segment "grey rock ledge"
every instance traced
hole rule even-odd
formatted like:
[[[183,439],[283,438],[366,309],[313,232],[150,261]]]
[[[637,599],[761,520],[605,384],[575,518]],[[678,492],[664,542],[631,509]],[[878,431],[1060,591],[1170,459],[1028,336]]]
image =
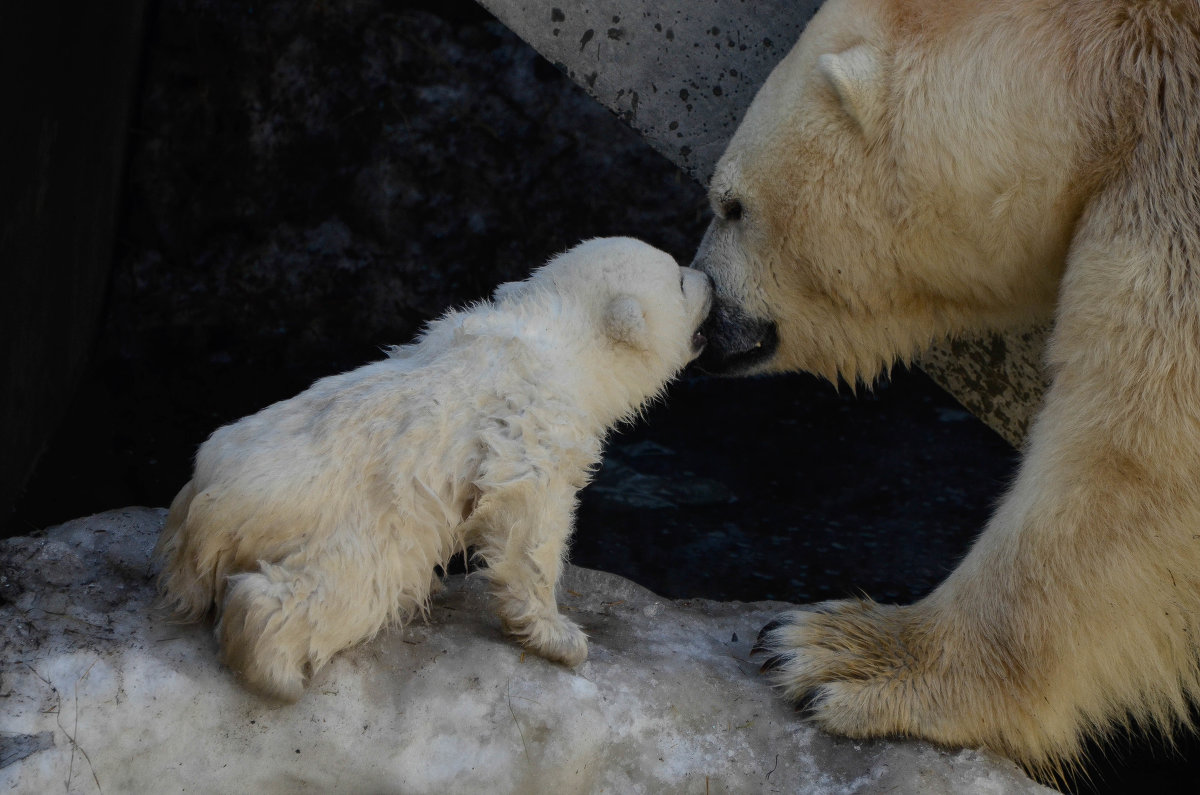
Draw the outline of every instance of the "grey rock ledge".
[[[747,653],[758,629],[785,604],[665,600],[616,575],[571,567],[564,581],[563,605],[591,636],[591,658],[574,672],[524,653],[503,637],[477,577],[451,577],[433,604],[430,621],[391,631],[338,657],[317,675],[299,704],[277,708],[249,694],[217,663],[215,643],[207,626],[171,624],[155,613],[150,553],[166,514],[162,509],[128,508],[72,521],[34,537],[16,537],[0,544],[0,790],[24,792],[360,792],[751,793],[1019,793],[1046,792],[1008,762],[977,751],[949,751],[914,742],[856,742],[824,735],[804,722],[761,679]]]

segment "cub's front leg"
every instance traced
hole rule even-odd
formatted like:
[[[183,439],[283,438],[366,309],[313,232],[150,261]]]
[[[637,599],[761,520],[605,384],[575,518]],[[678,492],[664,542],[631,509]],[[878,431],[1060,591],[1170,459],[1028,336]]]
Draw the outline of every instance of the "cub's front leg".
[[[486,575],[491,582],[505,630],[525,646],[542,656],[573,667],[587,658],[587,639],[582,630],[558,611],[556,591],[574,518],[575,490],[566,484],[523,482],[482,498],[472,519],[474,540],[480,555],[487,563]]]

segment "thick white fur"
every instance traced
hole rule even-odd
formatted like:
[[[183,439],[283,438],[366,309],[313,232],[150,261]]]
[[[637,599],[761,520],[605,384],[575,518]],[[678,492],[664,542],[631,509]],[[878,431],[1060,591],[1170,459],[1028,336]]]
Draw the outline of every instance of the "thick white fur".
[[[700,351],[695,333],[710,307],[709,280],[642,242],[619,238],[589,241],[552,260],[524,282],[502,285],[495,299],[435,320],[414,344],[394,349],[388,359],[318,381],[306,391],[216,431],[199,449],[193,478],[175,498],[157,550],[165,562],[161,585],[165,597],[185,619],[198,619],[215,607],[223,659],[254,690],[284,700],[299,698],[308,676],[340,650],[425,610],[435,567],[471,545],[484,560],[506,630],[537,653],[573,666],[587,657],[585,634],[556,610],[555,590],[573,521],[576,493],[588,480],[608,428],[637,411]]]
[[[715,280],[718,324],[710,337],[710,351],[741,345],[768,326],[777,330],[778,348],[757,369],[801,369],[851,381],[866,380],[945,335],[996,329],[1054,312],[1056,323],[1047,357],[1053,383],[1032,432],[1017,481],[966,559],[933,595],[909,607],[845,601],[787,615],[761,638],[785,693],[811,701],[814,718],[830,730],[857,736],[911,734],[954,745],[986,745],[1041,770],[1072,762],[1085,740],[1133,717],[1168,731],[1190,723],[1188,703],[1200,697],[1200,195],[1200,4],[1190,0],[829,0],[759,93],[716,171],[711,188],[716,214],[694,263]]]

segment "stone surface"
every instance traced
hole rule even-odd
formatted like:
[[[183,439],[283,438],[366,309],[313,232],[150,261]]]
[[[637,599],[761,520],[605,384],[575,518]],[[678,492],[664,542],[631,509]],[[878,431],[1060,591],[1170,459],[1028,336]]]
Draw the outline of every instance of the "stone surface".
[[[784,604],[664,600],[625,579],[572,567],[564,582],[563,607],[591,634],[591,658],[574,672],[527,654],[503,638],[477,578],[454,576],[434,601],[430,622],[392,631],[341,655],[316,677],[300,703],[273,707],[244,692],[216,661],[214,642],[206,626],[170,624],[152,610],[153,576],[149,555],[166,512],[160,509],[128,508],[66,523],[38,537],[13,537],[0,547],[0,790],[27,792],[169,792],[556,792],[1018,793],[1047,791],[1025,778],[1011,763],[974,751],[949,751],[918,743],[856,742],[826,736],[807,725],[768,688],[747,656],[755,632]]]
[[[658,0],[650,5],[636,0],[556,0],[551,4],[526,0],[479,0],[481,4],[638,131],[658,150],[706,185],[726,144],[762,82],[799,36],[801,30],[820,5],[820,0],[765,0],[751,4],[708,0]],[[967,408],[1013,444],[1020,445],[1046,386],[1040,361],[1046,330],[1032,327],[981,339],[963,339],[940,344],[919,364]]]
[[[949,340],[934,346],[922,356],[919,366],[969,410],[1016,447],[1021,447],[1049,383],[1043,363],[1043,353],[1050,328],[1048,324],[1039,324],[1003,335],[995,334],[976,339],[966,338]]]
[[[568,0],[545,3],[526,0],[481,0],[481,4],[612,111],[641,133],[657,149],[702,183],[707,183],[726,144],[762,82],[794,42],[820,4],[819,0],[761,0],[750,5],[722,0],[658,0],[652,4],[630,0]]]

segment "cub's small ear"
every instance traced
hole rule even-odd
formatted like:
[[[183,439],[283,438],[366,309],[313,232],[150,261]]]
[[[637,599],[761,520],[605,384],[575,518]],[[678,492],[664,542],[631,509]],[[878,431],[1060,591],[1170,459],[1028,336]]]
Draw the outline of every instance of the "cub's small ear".
[[[824,77],[833,89],[846,113],[857,122],[861,130],[868,131],[882,115],[883,89],[882,67],[878,51],[870,45],[860,44],[838,53],[827,53],[819,56],[817,63],[818,72]]]
[[[519,297],[524,292],[528,285],[526,281],[514,281],[503,283],[497,286],[494,291],[492,296],[492,300],[497,303]]]
[[[646,322],[641,305],[635,297],[628,295],[620,295],[611,300],[607,307],[604,322],[606,334],[613,340],[641,350],[645,347]]]
[[[462,319],[459,327],[456,331],[456,336],[482,336],[485,330],[485,325],[482,319],[478,314],[472,313],[467,313]]]

